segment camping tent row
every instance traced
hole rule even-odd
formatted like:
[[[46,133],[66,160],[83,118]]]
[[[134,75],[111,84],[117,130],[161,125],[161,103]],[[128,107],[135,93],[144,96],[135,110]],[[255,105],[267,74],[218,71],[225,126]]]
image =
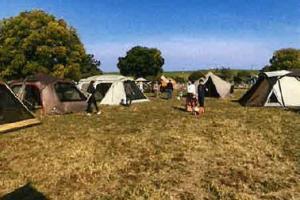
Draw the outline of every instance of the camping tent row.
[[[42,74],[38,74],[33,76],[29,77],[22,81],[14,82],[10,85],[12,90],[27,107],[32,109],[41,108],[45,114],[62,114],[80,112],[86,110],[87,106],[87,99],[83,93],[79,90],[73,82],[59,79],[46,75]]]
[[[226,98],[227,97],[232,93],[232,85],[211,72],[208,72],[205,76],[204,80],[204,84],[207,89],[206,93],[205,91],[205,96],[210,97]],[[198,87],[199,83],[199,80],[195,82],[196,87]]]
[[[23,127],[35,125],[41,123],[34,116],[26,107],[15,95],[4,82],[0,82],[0,95],[1,99],[0,104],[0,133],[9,131],[10,130],[21,128]]]
[[[124,104],[129,101],[132,103],[142,102],[149,101],[147,97],[142,93],[135,83],[133,79],[124,76],[118,75],[99,75],[97,76],[93,76],[85,79],[81,79],[78,84],[78,88],[84,93],[87,93],[87,89],[91,81],[94,81],[94,86],[96,89],[95,95],[96,101],[101,104],[108,105],[117,105]]]
[[[277,106],[284,107],[300,107],[300,71],[293,71],[281,70],[279,71],[265,72],[260,75],[257,81],[239,100],[240,104],[244,106],[274,106],[279,107]]]

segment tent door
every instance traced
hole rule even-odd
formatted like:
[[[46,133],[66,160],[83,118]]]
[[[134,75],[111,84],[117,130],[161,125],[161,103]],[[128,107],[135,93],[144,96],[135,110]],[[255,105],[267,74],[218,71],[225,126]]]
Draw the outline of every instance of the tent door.
[[[27,107],[33,109],[38,109],[42,107],[42,103],[40,91],[36,86],[32,85],[26,85],[25,92],[24,102]]]
[[[102,100],[106,95],[109,90],[112,86],[112,83],[100,83],[98,84],[97,84],[96,88],[95,97],[97,102],[101,102]]]
[[[219,93],[218,93],[215,85],[211,78],[209,77],[210,78],[206,81],[205,85],[207,89],[206,93],[205,91],[205,96],[210,97],[220,97]]]
[[[40,91],[35,85],[26,85],[24,90],[22,86],[23,85],[15,85],[13,86],[12,87],[12,91],[17,95],[22,92],[23,93],[24,93],[22,100],[25,105],[31,110],[33,110],[38,109],[42,107],[42,101]],[[20,91],[23,90],[25,91]]]
[[[265,105],[266,106],[282,106],[279,100],[278,100],[279,98],[275,91],[273,89],[270,93],[270,94]]]

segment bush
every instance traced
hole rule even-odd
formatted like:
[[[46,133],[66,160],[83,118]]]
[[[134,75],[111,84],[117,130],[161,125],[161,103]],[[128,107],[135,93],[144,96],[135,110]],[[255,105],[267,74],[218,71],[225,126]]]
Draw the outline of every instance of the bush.
[[[184,77],[178,76],[173,76],[175,77],[171,77],[178,83],[185,83],[187,81]]]
[[[195,81],[201,79],[199,78],[204,78],[205,77],[204,73],[203,73],[200,71],[196,71],[192,73],[191,73],[189,77],[188,78],[189,81]]]
[[[218,68],[216,69],[215,70],[216,75],[220,76],[223,79],[227,81],[232,81],[234,77],[234,73],[233,70],[229,69],[231,68],[221,67],[219,70]]]

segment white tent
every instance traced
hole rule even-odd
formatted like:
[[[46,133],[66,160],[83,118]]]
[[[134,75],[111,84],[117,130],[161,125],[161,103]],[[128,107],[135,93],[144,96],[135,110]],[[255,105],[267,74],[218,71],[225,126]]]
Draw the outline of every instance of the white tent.
[[[300,73],[295,71],[279,70],[281,71],[266,72],[262,73],[255,85],[252,86],[243,97],[239,100],[242,105],[249,106],[272,106],[295,107],[300,107]]]
[[[134,81],[137,82],[147,82],[149,81],[144,78],[140,77],[141,78],[138,78]]]
[[[80,79],[78,86],[85,94],[88,86],[91,81],[95,81],[94,85],[96,89],[96,99],[100,104],[111,105],[118,105],[122,103],[128,102],[129,99],[133,103],[149,101],[148,99],[139,89],[132,78],[122,76],[118,75],[101,75],[97,76],[93,76],[85,79]]]

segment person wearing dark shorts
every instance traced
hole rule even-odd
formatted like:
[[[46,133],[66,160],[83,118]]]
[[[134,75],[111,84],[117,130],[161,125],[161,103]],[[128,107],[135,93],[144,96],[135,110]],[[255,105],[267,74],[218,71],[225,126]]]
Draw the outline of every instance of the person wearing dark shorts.
[[[199,84],[197,89],[198,91],[198,101],[200,108],[200,112],[203,113],[204,113],[204,109],[205,95],[206,88],[204,84],[204,80],[202,79],[200,79]]]
[[[172,99],[172,95],[173,91],[174,87],[173,89],[173,85],[170,79],[169,82],[168,82],[166,87],[167,99]]]

